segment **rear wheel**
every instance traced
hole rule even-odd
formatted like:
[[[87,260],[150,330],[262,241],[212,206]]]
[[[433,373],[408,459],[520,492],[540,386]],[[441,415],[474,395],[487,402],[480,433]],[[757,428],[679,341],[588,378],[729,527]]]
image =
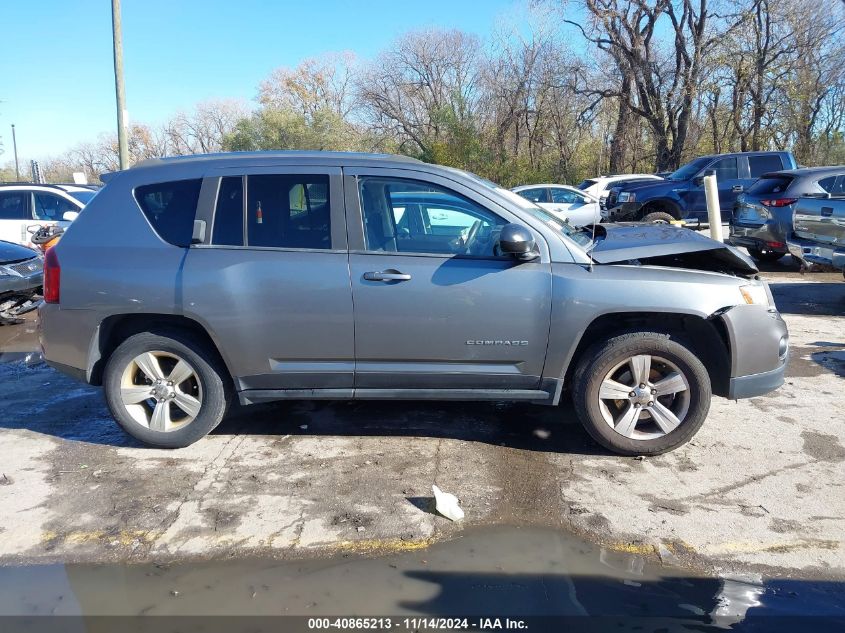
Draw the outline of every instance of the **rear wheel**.
[[[573,398],[577,413],[589,434],[599,443],[610,450],[625,455],[655,455],[671,450],[689,441],[703,423],[708,413],[711,396],[711,383],[705,367],[695,354],[685,345],[671,338],[669,334],[653,332],[633,332],[619,335],[590,347],[580,359],[573,377]]]
[[[780,260],[786,253],[765,249],[749,248],[748,251],[752,258],[761,262],[772,262]]]
[[[143,442],[157,447],[168,448],[184,447],[205,436],[221,422],[231,399],[225,370],[220,362],[197,337],[181,332],[152,333],[144,332],[128,338],[113,353],[106,366],[103,381],[106,399],[112,415],[126,432]]]
[[[642,221],[647,223],[660,224],[668,224],[674,221],[675,219],[670,213],[663,211],[654,211],[649,213],[644,216]]]

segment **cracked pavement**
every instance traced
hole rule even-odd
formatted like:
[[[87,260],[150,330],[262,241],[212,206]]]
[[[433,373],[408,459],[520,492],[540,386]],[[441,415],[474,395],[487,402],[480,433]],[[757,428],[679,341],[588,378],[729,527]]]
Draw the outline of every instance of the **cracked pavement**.
[[[548,526],[569,529],[607,547],[701,569],[751,569],[809,577],[845,577],[845,286],[840,275],[799,275],[775,264],[766,275],[790,329],[792,349],[787,384],[773,394],[736,403],[715,397],[706,423],[691,443],[665,456],[643,459],[612,456],[593,444],[577,422],[571,407],[549,408],[493,403],[291,402],[237,409],[213,434],[189,448],[172,451],[142,448],[111,421],[99,389],[79,384],[43,365],[28,366],[14,355],[32,349],[32,323],[0,329],[0,349],[8,353],[0,371],[0,563],[159,561],[191,558],[268,556],[280,558],[411,550],[460,535],[467,527],[495,524]],[[468,518],[459,525],[433,514],[432,483],[458,496]]]

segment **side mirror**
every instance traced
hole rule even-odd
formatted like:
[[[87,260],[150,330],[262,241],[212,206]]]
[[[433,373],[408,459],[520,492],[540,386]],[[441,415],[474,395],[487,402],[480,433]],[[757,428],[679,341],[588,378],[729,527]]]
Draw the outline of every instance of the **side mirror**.
[[[703,185],[704,177],[707,176],[715,175],[715,170],[711,169],[705,169],[705,170],[698,175],[698,176],[693,179],[694,184],[697,186]]]
[[[539,257],[534,238],[530,230],[521,225],[513,223],[509,223],[502,228],[499,237],[498,245],[501,253],[509,255],[521,261],[530,261]]]
[[[79,213],[78,212],[70,211],[66,211],[68,212],[64,212],[62,216],[62,220],[70,222],[72,222],[78,217]]]

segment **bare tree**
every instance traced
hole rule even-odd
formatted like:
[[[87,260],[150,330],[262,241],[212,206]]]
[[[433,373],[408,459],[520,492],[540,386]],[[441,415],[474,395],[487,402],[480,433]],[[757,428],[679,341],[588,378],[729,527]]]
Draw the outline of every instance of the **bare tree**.
[[[708,0],[655,0],[651,5],[641,0],[583,0],[590,22],[585,24],[566,18],[565,22],[575,26],[585,38],[613,60],[618,69],[619,85],[600,88],[586,87],[585,91],[604,98],[613,97],[624,101],[630,109],[645,122],[654,140],[657,171],[677,167],[682,159],[692,118],[695,112],[699,88],[704,72],[704,60],[718,38],[709,27],[716,15],[709,7]],[[669,32],[663,47],[659,27],[663,23]],[[632,89],[629,94],[625,89],[629,82]]]
[[[242,101],[229,99],[227,100],[213,100],[200,103],[191,112],[178,114],[165,125],[166,143],[161,155],[170,154],[174,155],[217,152],[223,149],[224,137],[233,131],[237,123],[249,113]]]
[[[352,90],[352,79],[356,61],[353,52],[330,53],[318,58],[310,58],[303,61],[294,69],[283,67],[275,69],[268,78],[260,83],[258,100],[260,104],[266,108],[278,110],[291,110],[302,115],[313,116],[324,109],[341,117],[348,117],[353,109]]]
[[[796,0],[786,18],[793,24],[795,56],[791,74],[780,83],[785,120],[778,128],[793,137],[783,140],[784,144],[791,142],[799,160],[809,162],[830,160],[821,151],[817,140],[822,140],[824,146],[836,131],[841,135],[845,118],[845,105],[842,98],[845,93],[845,42],[841,35],[845,22],[845,11],[842,6],[835,7],[812,3],[803,3]]]
[[[368,122],[378,133],[393,135],[398,140],[400,148],[423,155],[430,154],[434,142],[443,140],[450,123],[465,124],[476,112],[478,97],[480,46],[477,38],[458,31],[429,30],[411,33],[404,36],[388,50],[379,55],[373,64],[360,75],[357,82],[357,96]]]

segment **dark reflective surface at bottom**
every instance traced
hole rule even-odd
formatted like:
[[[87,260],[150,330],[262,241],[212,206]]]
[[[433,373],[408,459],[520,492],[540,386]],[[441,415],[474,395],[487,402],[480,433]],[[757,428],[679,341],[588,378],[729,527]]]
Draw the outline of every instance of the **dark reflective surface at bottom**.
[[[542,529],[501,527],[467,532],[463,537],[425,549],[372,558],[338,554],[334,558],[304,561],[237,560],[171,564],[38,566],[0,568],[0,631],[215,631],[316,630],[318,623],[308,618],[332,616],[318,628],[335,631],[333,616],[390,616],[390,621],[371,621],[369,628],[400,630],[435,630],[442,623],[414,619],[435,616],[467,617],[466,627],[472,630],[628,630],[657,631],[746,630],[750,631],[845,630],[845,583],[807,580],[767,580],[754,574],[719,578],[695,576],[684,570],[662,567],[634,555],[608,551],[563,532]],[[363,623],[346,622],[345,630],[365,628]],[[161,616],[152,618],[128,618],[119,616]]]

